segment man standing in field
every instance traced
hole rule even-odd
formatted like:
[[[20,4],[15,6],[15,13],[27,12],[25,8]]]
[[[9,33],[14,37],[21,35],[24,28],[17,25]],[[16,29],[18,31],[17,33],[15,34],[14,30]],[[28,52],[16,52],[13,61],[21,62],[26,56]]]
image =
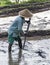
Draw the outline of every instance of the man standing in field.
[[[22,49],[22,42],[20,37],[20,33],[24,32],[22,31],[22,27],[25,22],[29,23],[31,21],[29,20],[30,21],[25,21],[25,18],[31,18],[32,17],[32,13],[27,9],[25,9],[21,11],[20,10],[19,14],[10,27],[9,26],[8,33],[8,43],[9,41],[8,51],[11,52],[11,49],[14,41],[18,41],[19,47],[19,49]]]

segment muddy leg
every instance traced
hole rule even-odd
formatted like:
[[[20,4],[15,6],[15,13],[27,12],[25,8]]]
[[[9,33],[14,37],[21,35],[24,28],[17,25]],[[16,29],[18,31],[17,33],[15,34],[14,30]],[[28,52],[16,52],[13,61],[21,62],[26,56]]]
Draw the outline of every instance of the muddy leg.
[[[11,52],[12,44],[9,44],[8,48],[8,52]]]
[[[22,41],[19,36],[18,39],[19,48],[22,49]]]

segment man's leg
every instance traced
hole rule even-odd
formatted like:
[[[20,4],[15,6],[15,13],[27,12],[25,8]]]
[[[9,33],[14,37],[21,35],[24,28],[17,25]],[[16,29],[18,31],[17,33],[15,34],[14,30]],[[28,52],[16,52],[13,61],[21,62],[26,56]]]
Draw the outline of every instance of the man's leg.
[[[18,40],[19,48],[22,49],[22,41],[20,37],[18,35]]]
[[[14,40],[12,36],[10,34],[8,37],[9,46],[8,47],[8,52],[11,52],[12,47]]]
[[[21,50],[22,48],[22,41],[20,37],[21,36],[16,37],[18,38],[14,37],[15,42],[16,41],[18,41],[19,47]]]
[[[8,52],[11,52],[12,44],[9,44],[8,48]]]

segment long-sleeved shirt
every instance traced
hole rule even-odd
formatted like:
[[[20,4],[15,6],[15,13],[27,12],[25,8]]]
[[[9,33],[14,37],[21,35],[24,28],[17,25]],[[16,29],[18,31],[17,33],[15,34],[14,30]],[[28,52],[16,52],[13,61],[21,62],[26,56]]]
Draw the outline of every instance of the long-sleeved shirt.
[[[18,16],[14,21],[8,30],[8,35],[12,35],[14,37],[18,37],[16,36],[20,35],[20,33],[22,30],[23,23],[25,23],[24,17],[23,19],[21,16]]]

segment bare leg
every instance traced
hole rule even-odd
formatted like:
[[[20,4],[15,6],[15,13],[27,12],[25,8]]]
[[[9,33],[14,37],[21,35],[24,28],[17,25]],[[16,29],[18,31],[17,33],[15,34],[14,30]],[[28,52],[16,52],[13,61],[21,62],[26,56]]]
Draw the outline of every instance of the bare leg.
[[[18,35],[18,40],[19,48],[22,49],[22,41]]]
[[[11,52],[12,44],[9,44],[8,49],[9,54]]]

